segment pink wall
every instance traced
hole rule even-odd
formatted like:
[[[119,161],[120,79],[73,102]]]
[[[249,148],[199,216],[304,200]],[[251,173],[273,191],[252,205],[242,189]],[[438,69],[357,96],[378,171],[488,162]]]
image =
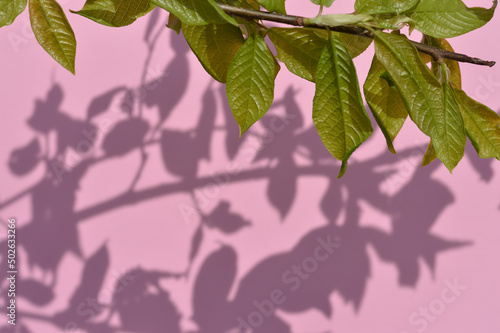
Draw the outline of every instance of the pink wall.
[[[345,178],[336,180],[339,164],[329,156],[312,128],[311,113],[314,86],[293,76],[283,67],[276,82],[275,103],[267,116],[239,141],[236,123],[231,121],[223,86],[210,79],[182,39],[163,27],[167,14],[160,11],[156,24],[149,26],[151,14],[127,28],[114,29],[101,26],[76,15],[68,14],[78,40],[76,76],[69,74],[44,53],[27,26],[28,16],[24,13],[10,26],[0,29],[0,91],[3,119],[0,123],[0,219],[17,218],[18,262],[17,324],[28,329],[14,332],[163,332],[232,332],[241,318],[257,332],[324,333],[498,332],[500,303],[499,277],[500,162],[479,159],[470,145],[463,160],[451,176],[439,161],[423,169],[418,166],[427,140],[408,122],[395,143],[398,155],[388,153],[380,130],[354,154]],[[465,91],[494,110],[500,110],[500,64],[492,68],[461,65]],[[487,27],[450,41],[457,51],[498,62],[500,18],[498,14]],[[316,11],[303,0],[287,0],[288,12],[314,16]],[[361,83],[365,79],[373,49],[356,59]],[[63,173],[54,162],[64,154],[74,169]],[[352,2],[339,1],[330,10],[342,12],[352,11]],[[84,1],[67,0],[62,3],[65,10],[82,8]],[[84,133],[99,133],[93,148]],[[490,6],[490,1],[468,1],[469,5]],[[8,332],[6,316],[2,318],[0,332]],[[1,300],[7,299],[4,279]],[[160,130],[153,130],[162,121]]]

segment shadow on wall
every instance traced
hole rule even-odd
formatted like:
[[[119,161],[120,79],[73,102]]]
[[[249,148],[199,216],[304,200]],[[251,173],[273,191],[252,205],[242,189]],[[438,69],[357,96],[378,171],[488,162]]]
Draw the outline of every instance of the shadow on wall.
[[[42,281],[21,275],[18,282],[19,296],[40,307],[50,304],[56,297],[57,271],[63,257],[69,250],[80,258],[84,267],[79,286],[73,293],[66,309],[52,316],[18,310],[16,331],[10,324],[0,329],[0,333],[15,332],[30,333],[24,323],[32,320],[45,321],[65,332],[80,330],[91,333],[131,332],[150,333],[181,333],[180,321],[182,316],[159,281],[164,279],[195,278],[192,303],[194,321],[198,333],[237,332],[291,333],[288,323],[276,315],[275,309],[296,313],[318,308],[326,317],[335,318],[329,297],[335,290],[357,310],[361,305],[370,271],[370,262],[367,251],[368,243],[374,248],[381,259],[398,267],[400,286],[415,286],[420,276],[418,260],[423,259],[431,270],[435,270],[436,256],[443,251],[465,246],[467,242],[443,239],[430,231],[444,209],[454,201],[453,193],[442,183],[430,176],[440,164],[436,162],[425,168],[417,168],[414,159],[425,146],[398,152],[399,160],[407,169],[403,172],[390,153],[352,164],[349,173],[341,180],[336,179],[337,164],[323,146],[314,128],[306,128],[292,86],[271,108],[284,108],[285,114],[270,113],[262,119],[261,125],[238,141],[238,129],[227,104],[218,107],[216,95],[225,96],[225,90],[208,85],[203,95],[202,112],[196,127],[186,131],[161,129],[185,92],[189,81],[186,42],[172,35],[173,59],[158,77],[148,78],[149,57],[146,61],[144,75],[139,87],[116,87],[93,99],[89,105],[87,120],[71,119],[60,107],[65,94],[59,85],[52,86],[44,99],[35,101],[34,113],[27,122],[37,135],[25,146],[13,151],[9,163],[10,170],[17,176],[26,175],[42,162],[47,172],[39,182],[22,193],[0,203],[2,209],[28,194],[31,199],[33,220],[19,231],[18,245],[25,251],[28,264],[47,273]],[[277,209],[283,219],[289,214],[297,192],[297,182],[301,176],[320,176],[330,183],[319,207],[329,223],[304,235],[292,250],[270,256],[256,265],[239,281],[235,281],[239,253],[225,244],[205,258],[195,277],[189,274],[191,263],[196,259],[205,235],[215,229],[228,235],[239,232],[260,221],[249,221],[233,210],[229,201],[222,201],[210,212],[203,212],[194,191],[212,182],[212,177],[199,177],[198,166],[202,159],[211,160],[210,149],[215,123],[217,112],[223,112],[225,118],[226,154],[230,160],[247,156],[249,168],[231,176],[231,183],[263,179],[268,180],[266,193],[269,203]],[[109,268],[109,256],[106,244],[88,258],[82,257],[77,226],[82,221],[117,208],[181,192],[192,193],[194,210],[201,217],[199,226],[193,235],[185,272],[152,271],[134,267],[117,279],[114,290],[103,291],[103,282]],[[83,210],[75,211],[75,197],[82,179],[90,168],[110,158],[135,152],[141,152],[141,162],[127,191]],[[181,180],[141,190],[135,188],[147,162],[147,145],[158,145],[162,154],[165,170]],[[391,232],[359,225],[362,200],[391,217]],[[118,122],[105,134],[99,127],[98,116],[111,113],[112,100],[121,100]],[[490,181],[493,175],[491,161],[478,159],[468,147],[467,154],[484,181]],[[155,32],[158,16],[153,14],[144,36],[151,54],[154,50],[163,25]],[[158,122],[153,126],[142,118],[144,106],[158,110]],[[246,140],[259,139],[261,145],[252,152],[246,151]],[[57,140],[56,151],[49,151],[48,133],[55,133]],[[2,306],[6,306],[8,285],[5,278],[1,285]],[[384,184],[399,187],[394,195],[388,195],[380,189]],[[229,291],[236,282],[238,286],[234,299],[228,300]],[[2,256],[7,253],[7,241],[0,243]],[[299,156],[308,163],[297,164],[295,156]],[[256,162],[270,161],[263,166],[254,167]],[[340,221],[341,210],[345,212],[344,220]],[[8,258],[2,257],[2,268]]]

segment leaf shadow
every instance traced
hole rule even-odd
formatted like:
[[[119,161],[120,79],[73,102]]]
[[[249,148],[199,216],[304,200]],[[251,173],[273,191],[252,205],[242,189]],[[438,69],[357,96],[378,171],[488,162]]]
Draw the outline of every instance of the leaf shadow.
[[[239,254],[235,246],[224,244],[204,258],[198,257],[208,232],[218,232],[229,238],[265,221],[251,221],[235,209],[234,201],[223,199],[209,212],[202,212],[197,206],[197,214],[203,215],[191,239],[191,252],[186,260],[186,268],[195,260],[201,261],[199,270],[195,272],[191,303],[193,310],[191,321],[196,324],[198,333],[222,333],[249,330],[265,333],[292,333],[291,326],[276,310],[294,314],[316,309],[326,318],[335,319],[335,310],[329,300],[333,292],[359,312],[372,270],[368,247],[372,247],[381,260],[393,265],[398,270],[400,287],[415,287],[422,273],[419,261],[423,259],[431,273],[436,270],[438,254],[471,244],[462,240],[450,240],[431,231],[440,216],[456,199],[445,184],[431,177],[439,163],[407,173],[396,165],[401,160],[410,160],[418,148],[403,150],[398,153],[399,159],[386,152],[374,157],[353,162],[344,178],[336,180],[338,165],[324,148],[313,126],[306,127],[294,88],[290,86],[281,99],[274,102],[273,109],[283,108],[284,112],[267,114],[261,121],[261,131],[254,134],[263,142],[250,162],[250,167],[267,160],[267,165],[233,174],[225,186],[240,182],[266,179],[266,201],[278,212],[283,224],[291,216],[299,188],[298,179],[309,176],[321,177],[327,184],[319,206],[324,219],[321,226],[306,232],[290,249],[269,255],[258,262],[241,278],[237,279]],[[160,77],[150,82],[140,82],[151,88],[140,101],[133,100],[123,112],[127,116],[105,135],[101,143],[95,140],[96,118],[109,112],[114,99],[141,95],[132,88],[119,86],[103,93],[90,102],[87,121],[73,119],[59,109],[65,93],[59,85],[52,85],[44,100],[35,101],[34,114],[28,121],[36,138],[12,152],[8,167],[16,176],[25,176],[41,162],[47,170],[40,181],[19,196],[0,203],[1,210],[22,196],[29,195],[33,219],[19,230],[19,246],[25,250],[27,263],[48,273],[49,278],[41,280],[26,278],[20,281],[21,297],[35,305],[44,306],[56,299],[57,273],[64,255],[70,251],[78,257],[84,267],[80,280],[65,309],[52,316],[21,314],[22,320],[43,320],[65,330],[76,327],[90,333],[110,333],[122,331],[146,333],[180,333],[183,314],[162,281],[187,277],[187,272],[177,273],[133,267],[117,281],[108,303],[98,300],[111,261],[106,243],[87,259],[82,255],[78,225],[89,218],[138,203],[181,193],[190,193],[213,182],[212,177],[198,175],[200,160],[212,161],[212,138],[220,128],[216,123],[218,112],[224,120],[225,155],[232,161],[246,148],[248,135],[237,141],[237,129],[226,104],[218,105],[215,96],[225,96],[223,89],[209,85],[202,94],[201,112],[196,126],[189,130],[162,128],[185,94],[189,79],[186,44],[177,40],[172,42],[175,55]],[[88,170],[107,159],[120,157],[143,149],[148,145],[158,145],[166,173],[177,177],[176,181],[139,190],[132,189],[77,212],[75,205],[81,182]],[[361,222],[365,203],[382,212],[390,219],[390,230],[379,228],[376,220],[368,226]],[[69,169],[64,163],[68,147],[79,150],[85,141],[87,150],[100,149],[103,156],[85,155]],[[158,122],[152,126],[142,118],[135,102],[158,109]],[[493,177],[491,163],[473,161],[476,170],[487,182]],[[57,150],[51,154],[43,140],[51,131],[57,136]],[[395,180],[402,183],[396,194],[390,195],[381,190],[382,186]],[[0,244],[3,266],[8,244],[3,240]],[[0,296],[6,302],[4,284]],[[154,135],[156,131],[162,132],[158,141]],[[228,294],[235,287],[234,298]]]

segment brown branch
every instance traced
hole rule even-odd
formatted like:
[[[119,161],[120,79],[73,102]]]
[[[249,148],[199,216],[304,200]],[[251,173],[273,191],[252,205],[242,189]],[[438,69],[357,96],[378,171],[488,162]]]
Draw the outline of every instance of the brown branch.
[[[249,19],[256,19],[281,23],[294,26],[305,27],[310,27],[324,29],[328,28],[333,31],[341,32],[373,39],[373,33],[366,29],[360,27],[350,26],[341,26],[331,27],[321,24],[314,24],[306,23],[306,17],[279,14],[232,6],[224,4],[218,4],[221,9],[228,14]],[[491,67],[495,65],[495,61],[488,61],[458,53],[447,51],[428,45],[417,42],[411,41],[418,50],[431,56],[435,59],[442,58],[446,58],[462,62]]]

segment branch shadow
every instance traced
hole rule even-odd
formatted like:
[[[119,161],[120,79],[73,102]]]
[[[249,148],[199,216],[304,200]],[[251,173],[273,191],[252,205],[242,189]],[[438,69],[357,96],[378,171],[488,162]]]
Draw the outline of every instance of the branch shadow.
[[[216,96],[225,96],[224,89],[208,85],[203,93],[201,114],[195,127],[190,130],[175,130],[162,128],[184,95],[190,79],[186,43],[171,38],[175,55],[158,79],[142,81],[139,87],[114,87],[90,102],[86,121],[74,119],[59,109],[65,94],[59,85],[53,84],[44,100],[36,100],[33,115],[27,122],[37,135],[28,144],[11,152],[9,167],[16,176],[25,176],[42,162],[47,171],[40,181],[22,194],[0,204],[0,210],[24,195],[30,195],[33,220],[19,231],[18,245],[25,251],[28,264],[47,273],[41,281],[21,276],[19,282],[19,296],[40,307],[48,305],[56,298],[57,272],[64,254],[72,252],[80,259],[84,267],[79,286],[74,290],[66,308],[51,316],[20,312],[18,320],[43,320],[67,332],[78,329],[91,333],[109,333],[122,331],[148,333],[180,333],[182,315],[161,281],[191,277],[189,270],[207,233],[214,229],[229,236],[260,221],[250,221],[233,209],[233,202],[221,200],[211,212],[203,212],[193,190],[213,183],[212,178],[199,176],[200,160],[212,161],[211,142],[215,132],[217,113],[223,111],[226,155],[232,161],[244,153],[248,136],[234,144],[238,131],[227,103],[219,106]],[[202,259],[201,267],[194,275],[191,319],[198,333],[254,332],[271,333],[292,333],[290,326],[275,310],[296,314],[316,308],[327,318],[336,318],[329,296],[336,292],[358,312],[362,304],[371,270],[368,246],[372,247],[380,258],[398,268],[400,286],[415,287],[421,274],[418,263],[421,258],[432,272],[436,269],[437,254],[471,244],[467,241],[446,239],[431,232],[442,212],[454,202],[453,193],[441,182],[431,177],[438,163],[422,168],[401,169],[393,155],[386,152],[372,158],[353,162],[344,178],[336,180],[338,165],[327,152],[313,127],[306,127],[293,87],[289,87],[282,98],[273,104],[273,109],[283,109],[282,113],[271,112],[262,119],[260,130],[252,134],[263,143],[250,158],[250,166],[268,160],[266,166],[243,171],[228,178],[227,184],[264,178],[268,181],[266,191],[267,200],[285,222],[297,197],[298,181],[303,176],[321,176],[329,185],[320,202],[320,208],[326,223],[302,236],[291,250],[271,255],[258,263],[237,282],[238,251],[226,244]],[[193,209],[200,217],[200,223],[193,236],[185,272],[155,271],[134,267],[118,278],[107,300],[100,297],[110,261],[107,243],[86,259],[82,254],[77,226],[91,217],[136,203],[179,193],[193,194]],[[129,189],[118,196],[80,211],[75,210],[75,200],[81,181],[90,168],[107,159],[128,154],[134,151],[142,151],[141,164]],[[139,191],[133,187],[142,174],[147,157],[143,150],[150,144],[159,145],[165,171],[177,177],[178,181]],[[122,98],[122,117],[107,134],[101,132],[94,121],[100,115],[111,111],[112,100]],[[391,219],[390,231],[360,223],[364,202],[385,214]],[[489,181],[493,175],[491,163],[472,161],[483,180]],[[156,108],[159,122],[152,125],[142,118],[142,107]],[[399,161],[410,161],[422,147],[399,151]],[[47,138],[51,132],[57,136],[56,152],[50,152]],[[386,183],[400,186],[394,195],[389,195],[381,189]],[[6,267],[7,240],[0,243],[2,267]],[[152,26],[148,24],[147,43],[156,43]],[[1,303],[7,303],[6,282],[1,284]],[[68,156],[75,151],[79,157],[68,165]],[[229,300],[229,291],[236,285],[235,296]],[[91,152],[102,151],[98,158]],[[24,325],[20,332],[30,332]],[[0,332],[10,332],[6,326]]]

